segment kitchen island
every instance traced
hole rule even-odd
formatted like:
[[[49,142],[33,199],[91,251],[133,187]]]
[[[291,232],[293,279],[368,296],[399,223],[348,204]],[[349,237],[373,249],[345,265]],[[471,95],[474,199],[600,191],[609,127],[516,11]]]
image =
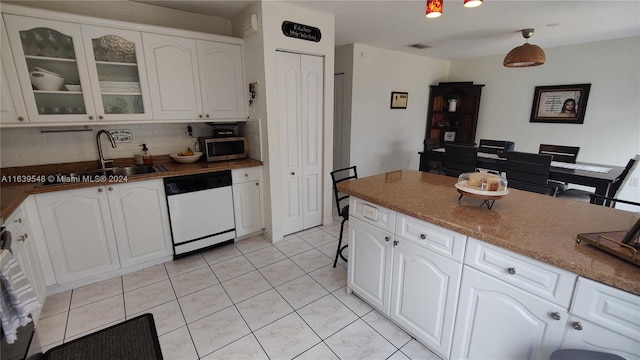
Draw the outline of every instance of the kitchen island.
[[[353,196],[428,222],[504,248],[640,296],[640,268],[585,244],[576,243],[576,234],[629,229],[634,215],[630,212],[512,189],[506,197],[495,202],[492,209],[481,206],[482,200],[464,198],[458,203],[459,195],[454,186],[456,178],[412,170],[401,170],[341,183],[340,190]]]
[[[340,191],[350,194],[348,288],[441,357],[460,359],[487,358],[548,358],[555,349],[576,348],[613,352],[629,359],[640,359],[640,341],[634,336],[640,329],[640,268],[590,246],[575,242],[579,233],[629,229],[633,216],[629,212],[512,189],[489,210],[480,199],[465,197],[460,199],[455,187],[456,178],[410,170],[402,170],[344,182],[339,185]]]

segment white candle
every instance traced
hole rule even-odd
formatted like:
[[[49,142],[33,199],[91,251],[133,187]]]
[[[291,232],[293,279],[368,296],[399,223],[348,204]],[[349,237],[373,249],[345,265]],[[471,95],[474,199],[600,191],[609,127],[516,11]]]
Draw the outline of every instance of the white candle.
[[[449,99],[449,107],[448,111],[450,112],[454,112],[456,111],[457,101],[459,100],[455,99]]]

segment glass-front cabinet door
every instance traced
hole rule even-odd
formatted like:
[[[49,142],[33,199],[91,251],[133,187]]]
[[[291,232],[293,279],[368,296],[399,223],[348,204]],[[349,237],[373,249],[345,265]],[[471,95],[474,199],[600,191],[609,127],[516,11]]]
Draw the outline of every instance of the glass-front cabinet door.
[[[83,37],[85,53],[88,61],[88,69],[91,80],[93,97],[97,112],[98,120],[144,120],[152,118],[142,43],[142,38],[140,32],[101,27],[82,25],[81,29]]]
[[[59,123],[95,121],[96,114],[90,91],[82,91],[89,86],[90,81],[86,66],[86,60],[84,56],[80,26],[77,24],[5,14],[4,19],[25,104],[31,123]]]

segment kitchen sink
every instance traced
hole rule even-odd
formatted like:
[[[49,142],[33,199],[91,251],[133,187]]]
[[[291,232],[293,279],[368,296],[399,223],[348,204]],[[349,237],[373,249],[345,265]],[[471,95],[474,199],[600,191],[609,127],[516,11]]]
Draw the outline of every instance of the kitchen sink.
[[[78,172],[56,174],[48,175],[42,186],[51,185],[69,183],[96,182],[108,181],[109,182],[126,182],[128,177],[133,177],[146,174],[158,173],[171,170],[167,165],[155,165],[153,166],[139,166],[119,167],[109,168],[104,170],[100,169],[89,170]]]

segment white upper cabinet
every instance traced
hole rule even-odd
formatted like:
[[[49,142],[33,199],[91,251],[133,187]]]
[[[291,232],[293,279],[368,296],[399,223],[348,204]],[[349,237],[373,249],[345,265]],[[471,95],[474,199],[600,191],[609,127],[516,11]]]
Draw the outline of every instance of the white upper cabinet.
[[[194,39],[146,33],[142,34],[151,95],[151,100],[154,118],[159,119],[198,119],[203,117],[200,90],[196,43]]]
[[[142,39],[140,32],[101,27],[82,25],[81,27],[91,83],[91,88],[97,112],[98,120],[146,120],[152,118],[148,88],[147,76],[143,54]]]
[[[133,122],[202,121],[230,120],[237,121],[246,120],[246,109],[242,54],[242,40],[223,36],[53,12],[8,4],[2,8],[4,27],[2,43],[2,102],[0,124],[7,127],[34,125],[38,126]]]
[[[28,119],[22,96],[13,58],[5,28],[3,19],[0,17],[1,48],[0,57],[0,69],[1,73],[0,78],[0,123],[5,124],[14,124],[27,123]]]
[[[90,91],[86,90],[91,88],[83,49],[81,32],[78,24],[5,14],[4,19],[20,85],[30,123],[57,123],[85,121],[92,121],[96,119],[96,113]]]
[[[240,119],[245,117],[245,110],[241,50],[240,45],[230,44],[157,34],[142,33],[150,84],[154,119],[195,120]]]
[[[245,105],[242,66],[242,53],[240,45],[209,41],[197,40],[199,70],[201,79],[200,86],[202,95],[204,114],[205,118],[222,119],[238,119],[245,118]]]

